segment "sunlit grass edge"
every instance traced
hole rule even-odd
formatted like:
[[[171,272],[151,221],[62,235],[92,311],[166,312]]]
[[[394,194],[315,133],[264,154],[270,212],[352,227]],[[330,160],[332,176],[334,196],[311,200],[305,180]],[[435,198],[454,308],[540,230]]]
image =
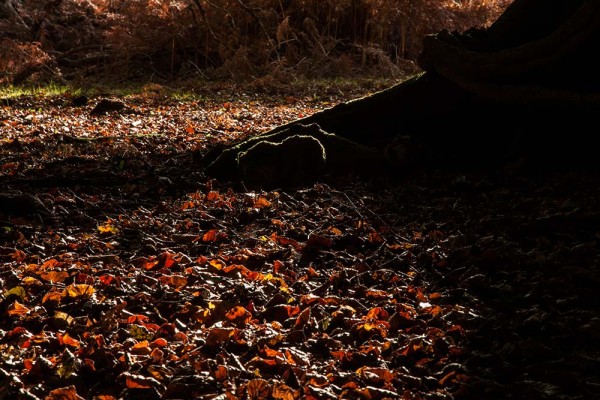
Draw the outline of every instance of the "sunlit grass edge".
[[[65,95],[65,94],[78,95],[82,94],[82,90],[78,88],[74,88],[67,85],[54,82],[50,82],[42,85],[28,85],[24,86],[18,85],[0,85],[0,98],[11,98],[27,96],[48,96],[46,97]]]
[[[100,96],[131,97],[160,97],[177,101],[196,101],[214,97],[226,96],[232,92],[259,93],[275,96],[281,95],[285,96],[296,95],[304,97],[319,97],[326,95],[381,90],[405,79],[394,79],[379,77],[336,77],[327,79],[321,78],[317,79],[299,78],[284,82],[274,79],[263,79],[241,83],[224,80],[220,81],[188,80],[161,83],[151,82],[130,82],[126,84],[105,84],[101,82],[73,85],[55,82],[33,85],[0,85],[0,98],[15,98],[27,96],[41,97],[70,96],[76,96],[85,95],[91,97]]]

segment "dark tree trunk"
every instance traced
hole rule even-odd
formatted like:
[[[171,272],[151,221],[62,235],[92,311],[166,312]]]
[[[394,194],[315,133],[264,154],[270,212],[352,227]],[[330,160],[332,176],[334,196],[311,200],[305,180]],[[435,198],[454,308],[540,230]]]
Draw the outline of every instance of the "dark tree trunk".
[[[593,136],[600,109],[600,63],[596,57],[600,42],[600,0],[516,0],[492,26],[484,30],[472,29],[462,34],[444,31],[426,38],[420,64],[426,72],[379,93],[339,105],[288,124],[224,150],[207,167],[207,174],[223,179],[251,180],[258,186],[285,186],[283,177],[270,182],[268,177],[256,180],[250,178],[261,173],[263,167],[240,169],[238,163],[241,152],[248,154],[258,142],[267,141],[276,144],[291,136],[312,136],[321,142],[327,155],[323,172],[331,174],[350,173],[379,174],[411,163],[453,166],[487,166],[525,157],[533,164],[547,165],[594,164]],[[281,157],[291,170],[303,158],[300,153]]]

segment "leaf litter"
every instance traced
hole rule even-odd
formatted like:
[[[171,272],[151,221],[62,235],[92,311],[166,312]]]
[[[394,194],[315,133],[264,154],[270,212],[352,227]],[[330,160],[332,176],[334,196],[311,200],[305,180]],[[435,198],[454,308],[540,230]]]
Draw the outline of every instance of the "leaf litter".
[[[595,173],[522,174],[515,165],[490,173],[420,170],[397,181],[348,179],[338,185],[319,183],[293,191],[248,192],[241,186],[210,180],[202,175],[201,156],[213,148],[311,113],[344,99],[297,98],[284,100],[233,93],[223,98],[189,101],[141,97],[122,98],[124,106],[103,115],[89,115],[96,102],[76,107],[68,95],[54,98],[23,97],[0,109],[0,176],[3,188],[0,213],[0,398],[47,399],[432,399],[469,398],[588,399],[600,396],[598,295],[599,186]]]

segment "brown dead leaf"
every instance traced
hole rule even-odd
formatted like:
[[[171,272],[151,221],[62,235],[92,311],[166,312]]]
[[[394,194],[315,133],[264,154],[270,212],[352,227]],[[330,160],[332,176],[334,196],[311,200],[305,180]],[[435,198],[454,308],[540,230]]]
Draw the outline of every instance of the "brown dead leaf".
[[[246,387],[246,391],[248,399],[255,400],[261,400],[269,398],[271,395],[272,391],[271,387],[267,381],[263,379],[252,379],[247,383]]]
[[[273,399],[280,400],[295,400],[299,398],[299,393],[290,387],[285,384],[281,382],[274,382],[271,395]]]
[[[51,283],[56,283],[54,282],[60,283],[65,281],[71,275],[65,271],[48,271],[50,272],[42,273],[40,276],[42,279]]]
[[[92,296],[96,292],[93,286],[86,284],[71,284],[64,289],[62,293],[63,297],[67,297],[75,299],[82,298],[87,298]]]
[[[316,234],[312,234],[308,237],[307,244],[307,245],[317,247],[326,248],[330,248],[332,247],[334,242],[331,238],[321,235]]]
[[[133,374],[128,372],[121,373],[121,377],[125,379],[125,384],[127,388],[138,389],[156,388],[161,386],[161,383],[157,380],[151,377],[146,377],[142,375]]]
[[[44,400],[85,400],[84,398],[78,395],[75,386],[71,385],[72,386],[64,387],[52,390]]]

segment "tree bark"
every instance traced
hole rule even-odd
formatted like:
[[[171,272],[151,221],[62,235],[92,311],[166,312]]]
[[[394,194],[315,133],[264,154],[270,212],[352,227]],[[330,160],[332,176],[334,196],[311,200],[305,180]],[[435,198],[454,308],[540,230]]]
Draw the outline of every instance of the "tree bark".
[[[411,161],[425,165],[452,167],[457,166],[491,166],[525,157],[533,164],[562,166],[579,163],[594,166],[595,153],[590,129],[597,125],[594,120],[600,111],[600,64],[596,56],[600,43],[600,1],[594,0],[516,0],[489,29],[472,29],[462,33],[444,31],[426,38],[420,62],[425,72],[395,86],[370,96],[345,103],[278,127],[267,133],[226,149],[211,160],[206,173],[221,179],[236,180],[248,178],[240,174],[238,162],[239,151],[246,151],[262,140],[279,142],[292,135],[309,135],[321,141],[326,153],[336,154],[336,159],[347,157],[347,162],[328,163],[324,173],[334,174],[353,173],[379,174],[385,170],[393,172]],[[290,157],[291,169],[298,158]]]

